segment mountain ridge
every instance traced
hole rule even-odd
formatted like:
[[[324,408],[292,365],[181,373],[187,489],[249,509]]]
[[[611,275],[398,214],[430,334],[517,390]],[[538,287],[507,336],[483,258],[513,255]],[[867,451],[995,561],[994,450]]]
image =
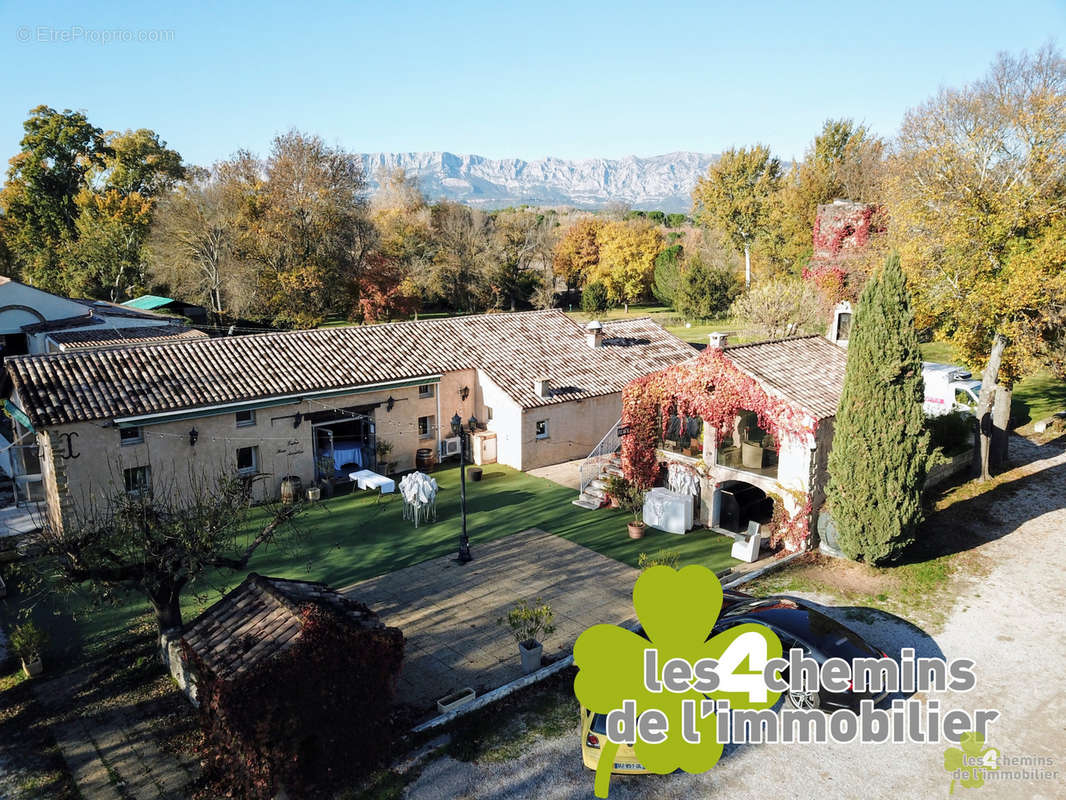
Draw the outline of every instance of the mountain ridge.
[[[704,174],[719,155],[680,151],[650,157],[628,156],[617,159],[593,158],[576,160],[552,157],[530,160],[516,158],[492,159],[475,154],[456,154],[446,150],[401,153],[364,153],[359,155],[372,192],[378,188],[377,175],[380,170],[401,169],[418,177],[423,192],[430,201],[448,199],[487,209],[492,209],[521,204],[571,206],[584,209],[600,209],[612,203],[622,203],[636,209],[687,213],[691,208],[691,192],[698,178]]]

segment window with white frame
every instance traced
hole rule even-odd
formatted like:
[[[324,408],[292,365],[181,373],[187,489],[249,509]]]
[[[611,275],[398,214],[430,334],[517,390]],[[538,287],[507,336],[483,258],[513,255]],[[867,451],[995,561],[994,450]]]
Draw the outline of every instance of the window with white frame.
[[[535,431],[536,439],[546,439],[550,437],[548,420],[538,420],[535,424]]]
[[[237,411],[235,415],[236,423],[236,427],[248,427],[256,425],[256,412],[253,410],[245,410],[243,411]]]
[[[418,386],[418,395],[420,399],[430,398],[434,397],[434,384],[426,384]]]
[[[417,418],[418,430],[418,435],[420,439],[432,438],[434,431],[434,426],[435,418],[432,414],[428,416],[422,416]]]
[[[125,490],[128,495],[135,496],[147,493],[151,490],[151,471],[149,466],[138,466],[130,468],[124,469],[123,473]]]
[[[136,427],[124,427],[119,429],[120,443],[124,445],[138,444],[144,442],[143,429],[138,426]]]
[[[486,420],[489,421],[493,421],[493,410],[491,407],[485,406]]]
[[[239,475],[253,475],[257,473],[259,468],[258,459],[258,446],[241,447],[236,451],[237,461],[237,470]]]

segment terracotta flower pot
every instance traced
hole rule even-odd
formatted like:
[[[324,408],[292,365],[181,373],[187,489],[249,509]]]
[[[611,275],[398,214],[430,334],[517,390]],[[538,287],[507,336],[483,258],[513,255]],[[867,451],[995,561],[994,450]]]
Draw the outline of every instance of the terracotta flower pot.
[[[629,536],[632,539],[638,539],[643,538],[645,531],[645,523],[641,522],[629,522],[627,527]]]

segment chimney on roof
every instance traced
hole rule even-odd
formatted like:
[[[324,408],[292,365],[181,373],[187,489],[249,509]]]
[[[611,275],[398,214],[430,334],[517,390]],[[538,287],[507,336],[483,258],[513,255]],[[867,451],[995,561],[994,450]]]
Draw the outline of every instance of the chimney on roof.
[[[587,345],[591,348],[598,348],[602,346],[603,338],[603,325],[597,320],[593,320],[585,326],[585,335]]]
[[[727,347],[728,343],[728,334],[721,332],[713,332],[708,334],[709,340],[709,347],[713,349],[723,349]]]
[[[533,388],[535,393],[538,397],[546,398],[551,397],[551,383],[550,378],[542,376],[535,379]]]

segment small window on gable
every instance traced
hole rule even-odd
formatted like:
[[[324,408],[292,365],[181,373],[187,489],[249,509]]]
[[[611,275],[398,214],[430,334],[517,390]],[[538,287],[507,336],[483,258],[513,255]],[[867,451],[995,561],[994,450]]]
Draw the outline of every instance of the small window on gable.
[[[125,427],[119,429],[120,441],[122,445],[138,444],[144,441],[142,427]]]
[[[535,422],[536,439],[546,439],[550,437],[549,426],[548,420],[539,420]]]
[[[256,426],[256,412],[253,410],[237,411],[235,415],[236,421],[236,426],[241,427]]]
[[[491,422],[493,419],[493,410],[491,407],[485,406],[486,420]]]
[[[837,341],[845,341],[849,340],[852,320],[852,313],[842,312],[838,316],[838,321],[836,335]]]

